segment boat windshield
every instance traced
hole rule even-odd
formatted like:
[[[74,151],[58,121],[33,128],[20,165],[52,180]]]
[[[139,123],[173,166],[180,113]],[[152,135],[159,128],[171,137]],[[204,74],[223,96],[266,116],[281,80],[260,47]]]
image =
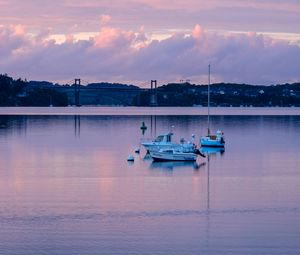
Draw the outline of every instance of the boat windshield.
[[[167,137],[167,142],[171,142],[171,136],[169,134]]]
[[[162,142],[163,141],[163,137],[165,136],[159,136],[153,141],[156,142]]]

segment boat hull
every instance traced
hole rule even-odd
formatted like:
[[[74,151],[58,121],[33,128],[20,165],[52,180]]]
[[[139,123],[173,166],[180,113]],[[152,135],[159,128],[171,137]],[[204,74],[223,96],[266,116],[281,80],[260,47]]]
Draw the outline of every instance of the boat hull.
[[[154,161],[196,161],[197,157],[197,155],[193,153],[173,153],[157,151],[151,151],[150,154]]]
[[[157,151],[161,149],[165,149],[174,148],[174,150],[177,146],[178,145],[172,143],[160,144],[150,143],[152,142],[148,143],[141,143],[147,151],[151,152],[152,151]]]
[[[224,148],[225,146],[225,144],[210,142],[203,142],[202,144],[201,142],[201,147],[205,147],[220,148]]]

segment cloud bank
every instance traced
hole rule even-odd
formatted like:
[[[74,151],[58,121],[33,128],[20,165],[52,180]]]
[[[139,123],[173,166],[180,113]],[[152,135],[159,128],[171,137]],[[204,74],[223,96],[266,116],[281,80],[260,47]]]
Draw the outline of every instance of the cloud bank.
[[[131,82],[141,86],[148,86],[150,79],[157,79],[159,83],[174,82],[184,79],[189,79],[194,83],[207,83],[207,67],[210,62],[212,66],[212,82],[232,82],[256,84],[272,84],[299,81],[300,77],[299,67],[300,59],[300,44],[291,44],[286,41],[277,40],[255,33],[222,35],[207,31],[199,25],[195,26],[190,34],[176,33],[163,40],[150,40],[142,26],[138,31],[127,30],[106,25],[102,26],[97,34],[87,40],[75,40],[73,34],[68,34],[65,41],[59,44],[48,38],[49,32],[45,31],[33,36],[21,26],[11,26],[1,25],[0,30],[0,72],[19,77],[38,80],[63,81],[68,81],[78,77],[88,81]],[[106,23],[110,21],[110,16],[103,16],[101,22]]]

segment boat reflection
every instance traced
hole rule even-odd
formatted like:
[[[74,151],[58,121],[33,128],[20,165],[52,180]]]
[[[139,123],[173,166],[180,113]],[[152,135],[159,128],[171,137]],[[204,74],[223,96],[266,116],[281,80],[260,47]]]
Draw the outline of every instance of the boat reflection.
[[[143,159],[144,161],[148,161],[152,160],[152,158],[149,152],[147,152],[144,157]]]
[[[150,165],[150,169],[156,169],[171,170],[187,168],[194,168],[192,169],[197,170],[202,166],[206,164],[203,162],[199,164],[200,163],[194,162],[189,162],[173,161],[157,162],[153,161]]]
[[[218,154],[222,155],[225,151],[225,148],[209,147],[201,147],[200,150],[201,153],[205,155]]]

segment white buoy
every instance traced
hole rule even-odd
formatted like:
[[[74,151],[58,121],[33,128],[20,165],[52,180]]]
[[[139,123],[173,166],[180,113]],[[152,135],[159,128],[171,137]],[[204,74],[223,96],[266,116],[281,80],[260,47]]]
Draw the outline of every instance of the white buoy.
[[[140,149],[138,148],[136,148],[135,151],[135,153],[139,154],[140,153]]]
[[[134,161],[134,156],[133,155],[129,155],[127,159],[127,161],[132,161],[130,162]]]

